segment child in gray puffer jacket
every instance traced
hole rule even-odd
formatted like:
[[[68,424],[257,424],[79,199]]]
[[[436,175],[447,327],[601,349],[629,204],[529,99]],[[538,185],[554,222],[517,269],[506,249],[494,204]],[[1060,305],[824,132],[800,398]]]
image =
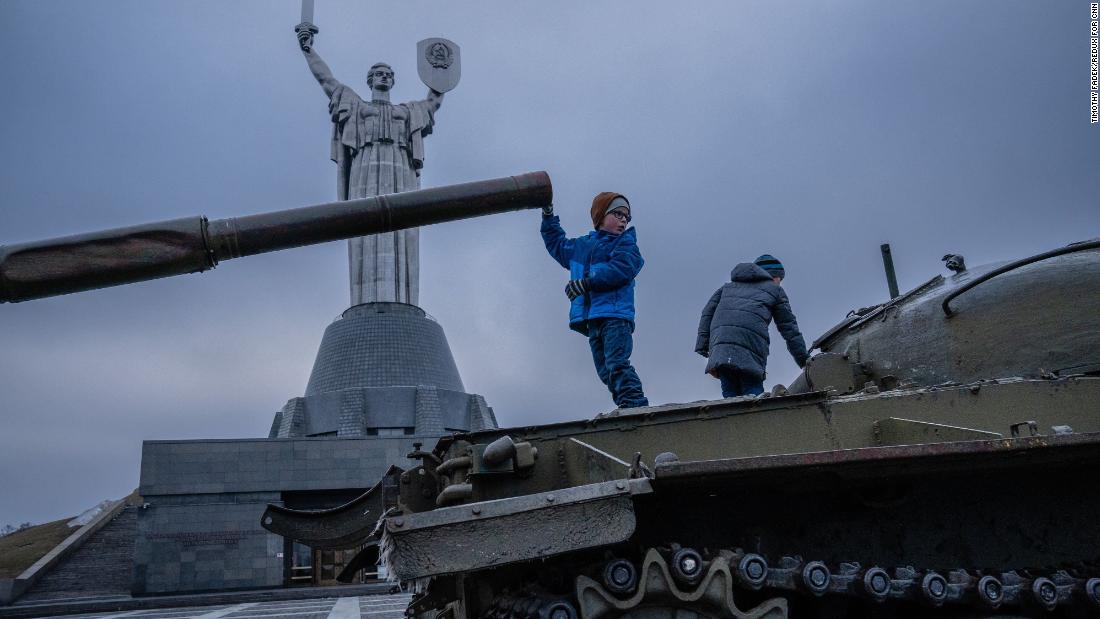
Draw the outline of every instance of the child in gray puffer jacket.
[[[721,380],[723,397],[762,394],[769,349],[769,325],[773,317],[780,333],[786,341],[788,350],[800,368],[804,366],[808,357],[806,346],[785,293],[780,283],[785,274],[784,266],[771,255],[765,254],[752,263],[737,264],[731,274],[731,281],[715,292],[702,311],[695,351],[708,359],[705,372]]]

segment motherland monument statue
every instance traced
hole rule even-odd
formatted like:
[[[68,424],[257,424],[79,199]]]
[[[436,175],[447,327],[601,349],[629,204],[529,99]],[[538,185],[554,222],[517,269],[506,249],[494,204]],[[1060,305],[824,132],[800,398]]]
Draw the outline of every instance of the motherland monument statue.
[[[312,22],[312,0],[303,0],[301,22],[295,29],[300,47],[314,76],[329,99],[329,112],[332,123],[331,158],[337,165],[338,199],[347,200],[420,189],[420,171],[425,161],[423,139],[432,132],[437,111],[446,92],[456,87],[460,75],[459,48],[453,42],[439,38],[425,39],[417,44],[418,74],[429,89],[426,99],[397,104],[391,104],[390,95],[395,82],[393,69],[382,61],[371,66],[365,79],[372,92],[369,100],[362,99],[352,88],[337,80],[328,66],[313,48],[313,37],[319,30]],[[395,302],[418,305],[419,279],[419,230],[415,228],[349,239],[351,306],[379,302]]]

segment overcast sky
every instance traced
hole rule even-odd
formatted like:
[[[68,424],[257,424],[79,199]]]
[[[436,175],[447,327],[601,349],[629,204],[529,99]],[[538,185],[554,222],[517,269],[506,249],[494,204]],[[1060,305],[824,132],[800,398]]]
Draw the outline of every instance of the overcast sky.
[[[721,391],[693,350],[699,311],[735,264],[771,252],[787,265],[786,289],[808,342],[855,309],[887,298],[878,244],[891,242],[903,290],[941,272],[944,253],[963,253],[970,265],[1005,260],[1100,235],[1100,126],[1089,124],[1088,1],[778,2],[364,2],[316,0],[317,49],[338,78],[366,95],[365,69],[382,59],[396,69],[395,101],[421,98],[426,91],[416,75],[415,42],[445,36],[462,46],[462,82],[446,97],[427,147],[424,187],[548,170],[564,226],[574,236],[589,230],[589,202],[597,191],[614,190],[630,197],[645,267],[638,280],[634,361],[652,403],[718,398]],[[336,197],[326,100],[295,45],[298,1],[4,1],[0,3],[0,245],[196,214],[220,218],[330,201]],[[348,304],[346,248],[341,242],[228,262],[213,272],[0,307],[0,525],[62,518],[137,487],[142,439],[265,437],[275,410],[303,391],[324,329]],[[421,304],[444,326],[468,391],[483,394],[504,426],[587,417],[614,407],[592,368],[586,340],[567,329],[566,273],[545,255],[534,210],[423,229]],[[768,385],[790,382],[798,372],[774,330]]]

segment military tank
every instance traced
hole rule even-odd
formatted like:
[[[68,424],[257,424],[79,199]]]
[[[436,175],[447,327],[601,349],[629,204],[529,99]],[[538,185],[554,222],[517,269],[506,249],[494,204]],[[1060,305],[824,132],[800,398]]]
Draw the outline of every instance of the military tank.
[[[967,269],[959,256],[945,257],[951,270],[883,304],[854,311],[812,345],[818,352],[791,386],[768,395],[623,410],[562,423],[454,434],[427,448],[416,446],[407,469],[395,466],[360,498],[333,510],[302,512],[271,505],[261,521],[267,529],[318,548],[360,548],[344,575],[379,561],[417,592],[408,614],[446,619],[569,619],[735,617],[926,617],[1093,616],[1100,612],[1100,495],[1093,489],[1100,459],[1100,241],[1093,240],[1004,264]],[[532,174],[214,221],[195,217],[0,248],[0,304],[207,270],[226,260],[296,246],[550,204],[553,190],[545,173]]]
[[[620,410],[567,422],[454,434],[410,452],[408,467],[393,467],[373,488],[343,507],[310,513],[270,505],[261,522],[267,529],[316,548],[361,548],[345,575],[378,561],[415,592],[409,615],[452,619],[650,619],[826,617],[1079,617],[1100,615],[1100,495],[1094,487],[1100,463],[1100,241],[1092,240],[1004,264],[967,268],[961,256],[944,257],[950,270],[883,304],[854,311],[812,344],[817,352],[789,388],[758,396]]]

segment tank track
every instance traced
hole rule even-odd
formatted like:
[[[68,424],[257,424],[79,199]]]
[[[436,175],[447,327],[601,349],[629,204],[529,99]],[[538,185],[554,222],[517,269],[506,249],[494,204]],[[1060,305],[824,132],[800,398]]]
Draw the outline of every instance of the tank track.
[[[773,589],[802,592],[817,597],[832,595],[861,597],[878,603],[893,600],[915,602],[931,608],[949,605],[966,605],[990,611],[1005,607],[1037,611],[1052,611],[1060,607],[1079,605],[1083,609],[1100,612],[1100,577],[1088,577],[1083,569],[1047,571],[1035,570],[999,571],[956,569],[946,571],[922,570],[908,566],[889,569],[877,566],[862,566],[856,562],[844,562],[831,566],[821,561],[806,561],[798,556],[783,556],[772,566],[759,554],[735,551],[721,553],[729,558],[739,585],[750,590]]]
[[[788,602],[783,593],[824,601],[835,599],[861,600],[873,606],[879,604],[909,607],[922,616],[934,616],[941,611],[956,616],[968,609],[980,617],[1009,611],[1035,617],[1066,611],[1072,616],[1100,616],[1100,567],[1051,570],[1020,569],[1005,571],[958,569],[940,571],[903,567],[862,566],[854,561],[831,564],[788,554],[771,563],[762,555],[736,549],[703,555],[691,548],[674,547],[648,550],[640,565],[618,557],[592,569],[602,577],[576,576],[574,599],[529,591],[497,596],[479,619],[586,619],[686,617],[690,616],[771,619],[788,618]],[[751,610],[742,610],[733,602],[736,596],[763,601]]]

